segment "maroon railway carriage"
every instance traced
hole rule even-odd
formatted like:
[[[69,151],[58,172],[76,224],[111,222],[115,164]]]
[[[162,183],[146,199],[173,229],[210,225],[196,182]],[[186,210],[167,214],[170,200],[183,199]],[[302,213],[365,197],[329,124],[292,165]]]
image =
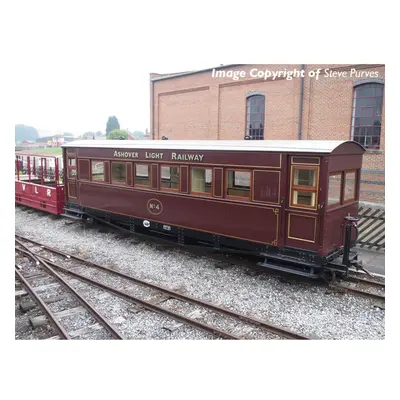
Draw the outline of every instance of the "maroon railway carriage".
[[[66,214],[98,218],[137,232],[158,232],[175,238],[180,244],[196,242],[224,250],[233,249],[249,252],[263,257],[265,267],[316,277],[327,271],[347,272],[348,267],[356,262],[357,255],[349,251],[355,240],[355,225],[358,208],[360,173],[364,148],[356,142],[344,141],[142,141],[124,142],[123,141],[78,141],[63,145],[66,192]]]
[[[23,151],[17,151],[15,154],[15,203],[34,208],[54,214],[62,214],[64,211],[64,186],[62,180],[63,174],[58,167],[62,167],[62,156],[50,155],[46,153]]]

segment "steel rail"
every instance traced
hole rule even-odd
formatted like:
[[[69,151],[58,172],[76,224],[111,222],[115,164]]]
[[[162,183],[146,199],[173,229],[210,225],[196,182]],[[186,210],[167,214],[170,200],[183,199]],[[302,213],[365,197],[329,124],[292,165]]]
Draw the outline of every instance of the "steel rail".
[[[61,339],[65,339],[69,340],[71,338],[59,322],[54,314],[39,296],[34,289],[23,276],[18,270],[15,266],[15,271],[16,277],[20,280],[22,284],[30,295],[31,297],[41,309],[43,313],[47,316],[50,322],[56,330],[61,338]]]
[[[80,280],[88,283],[92,285],[103,289],[115,295],[135,304],[139,304],[145,308],[157,313],[169,316],[175,320],[188,324],[220,337],[227,339],[232,339],[239,340],[241,337],[236,336],[190,318],[158,306],[117,289],[105,284],[92,279],[61,266],[51,261],[46,261],[51,265],[66,274],[68,274]],[[45,258],[38,256],[40,260]]]
[[[295,339],[306,340],[311,338],[277,326],[261,320],[247,316],[207,302],[202,300],[198,299],[172,291],[164,287],[139,279],[118,271],[113,270],[109,268],[59,250],[39,243],[33,240],[17,235],[15,235],[22,239],[42,247],[42,248],[68,258],[73,259],[93,267],[124,278],[136,284],[154,289],[158,291],[166,294],[171,297],[193,304],[202,306],[212,310],[240,320],[262,328],[272,333],[277,334],[289,339]]]
[[[347,276],[345,279],[349,281],[365,284],[368,284],[372,286],[376,286],[380,288],[385,288],[385,283],[366,278],[361,278],[354,276]]]
[[[376,300],[380,300],[385,301],[385,295],[374,293],[369,292],[355,288],[346,286],[346,285],[336,283],[329,286],[333,288],[338,288],[342,289],[347,292],[351,292],[364,297],[368,298],[372,298]]]
[[[32,259],[42,264],[45,270],[55,278],[59,282],[70,291],[73,295],[83,307],[87,309],[90,313],[96,320],[99,323],[111,334],[114,339],[122,340],[124,338],[111,324],[88,302],[67,282],[52,268],[48,264],[46,261],[33,253],[22,243],[17,239],[15,240],[19,245],[24,247],[27,250],[15,248],[15,250],[23,253],[27,255],[32,257]]]

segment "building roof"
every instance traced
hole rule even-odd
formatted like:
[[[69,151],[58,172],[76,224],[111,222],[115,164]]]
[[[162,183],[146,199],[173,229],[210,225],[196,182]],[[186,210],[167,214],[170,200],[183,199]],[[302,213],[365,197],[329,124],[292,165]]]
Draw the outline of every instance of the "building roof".
[[[235,151],[253,151],[276,152],[296,152],[319,153],[330,153],[344,143],[354,143],[363,148],[359,143],[352,141],[337,141],[315,140],[262,140],[258,141],[252,140],[232,140],[228,141],[218,140],[141,140],[134,141],[116,140],[106,140],[90,141],[85,140],[81,141],[75,141],[61,146],[64,148],[108,148],[129,149],[170,150],[189,150],[193,151],[210,150]]]
[[[183,76],[206,72],[214,70],[218,70],[226,68],[233,68],[233,67],[245,65],[246,64],[228,64],[226,65],[221,65],[217,67],[210,68],[194,71],[172,74],[151,79],[152,82],[162,80],[175,78]]]

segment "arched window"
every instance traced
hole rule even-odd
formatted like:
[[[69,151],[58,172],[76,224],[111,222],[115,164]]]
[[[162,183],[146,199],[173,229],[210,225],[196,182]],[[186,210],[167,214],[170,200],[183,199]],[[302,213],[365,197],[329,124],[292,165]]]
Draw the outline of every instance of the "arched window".
[[[354,88],[351,136],[352,140],[356,141],[368,149],[379,149],[380,145],[381,123],[384,85],[380,83],[367,83],[359,85]]]
[[[247,98],[247,105],[246,128],[246,135],[250,137],[251,140],[264,140],[264,133],[265,95],[252,95]]]

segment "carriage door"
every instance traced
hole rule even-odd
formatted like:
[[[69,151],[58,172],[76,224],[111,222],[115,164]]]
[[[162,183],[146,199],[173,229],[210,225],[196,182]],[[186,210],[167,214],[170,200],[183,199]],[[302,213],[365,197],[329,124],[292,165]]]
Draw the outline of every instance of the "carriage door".
[[[67,151],[67,158],[66,162],[67,172],[67,193],[68,201],[76,202],[78,198],[77,179],[77,166],[76,153],[68,153]]]
[[[289,190],[285,213],[286,218],[285,225],[285,245],[292,247],[309,249],[310,250],[318,250],[319,242],[319,210],[318,206],[320,182],[320,157],[302,157],[292,156],[288,158],[288,168]]]

